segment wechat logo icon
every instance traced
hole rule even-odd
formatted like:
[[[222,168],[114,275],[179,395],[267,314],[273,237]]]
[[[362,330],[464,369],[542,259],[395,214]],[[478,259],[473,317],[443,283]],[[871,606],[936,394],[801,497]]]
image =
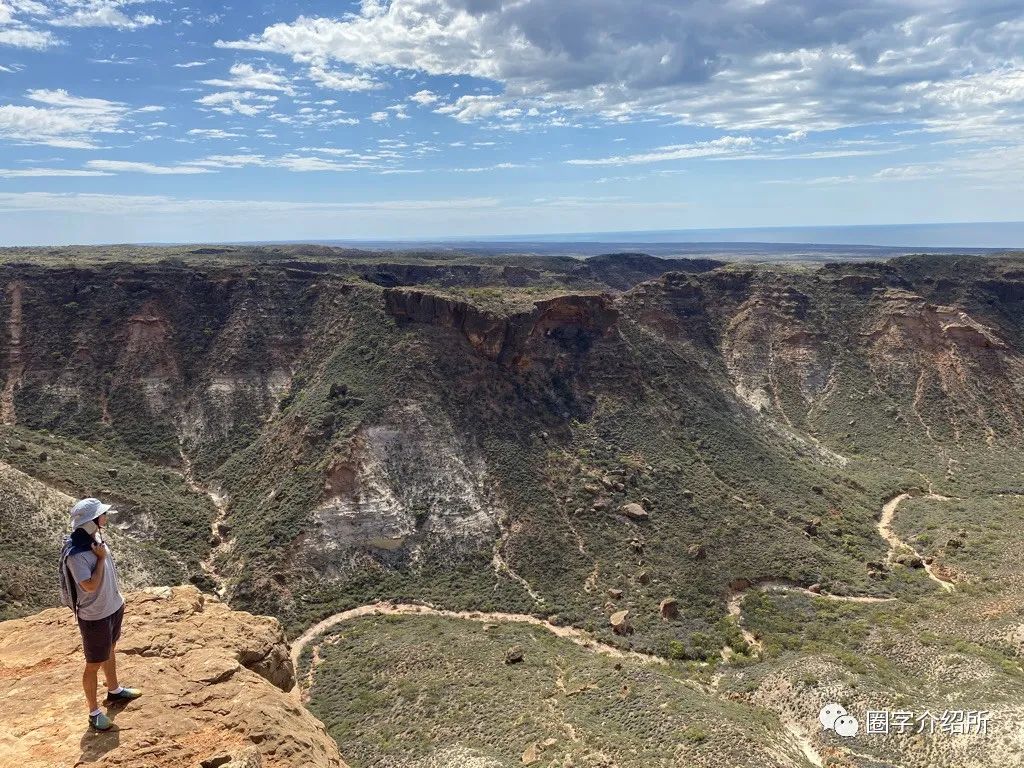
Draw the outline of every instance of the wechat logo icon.
[[[858,733],[859,725],[857,719],[848,714],[844,707],[835,703],[831,703],[822,708],[819,714],[819,720],[824,730],[834,730],[840,737],[853,737]]]

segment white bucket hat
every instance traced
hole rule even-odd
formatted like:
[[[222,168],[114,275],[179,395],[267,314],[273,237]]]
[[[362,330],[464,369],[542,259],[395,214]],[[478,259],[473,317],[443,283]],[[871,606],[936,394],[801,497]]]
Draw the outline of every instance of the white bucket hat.
[[[70,512],[71,528],[74,530],[81,527],[87,523],[105,514],[118,514],[112,510],[112,505],[103,503],[99,500],[95,498],[85,498],[76,503]]]

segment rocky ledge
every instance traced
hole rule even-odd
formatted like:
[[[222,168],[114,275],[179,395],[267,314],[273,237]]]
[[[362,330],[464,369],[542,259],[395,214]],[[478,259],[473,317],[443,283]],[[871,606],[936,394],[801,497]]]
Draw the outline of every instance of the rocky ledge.
[[[277,620],[236,611],[190,586],[152,589],[129,594],[118,656],[120,680],[143,689],[145,697],[108,712],[116,727],[107,733],[89,733],[80,681],[83,664],[79,635],[71,612],[64,608],[47,610],[27,618],[0,623],[0,701],[4,701],[4,728],[0,730],[0,768],[47,768],[83,765],[152,768],[195,766],[226,768],[344,768],[337,746],[324,727],[289,692],[295,681],[285,636]]]

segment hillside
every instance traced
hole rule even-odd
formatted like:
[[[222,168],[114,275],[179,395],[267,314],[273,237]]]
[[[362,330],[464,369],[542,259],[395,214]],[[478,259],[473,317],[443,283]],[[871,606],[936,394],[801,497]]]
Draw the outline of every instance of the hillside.
[[[12,513],[31,509],[17,548],[5,534],[6,560],[25,565],[0,571],[6,617],[25,615],[53,602],[45,576],[67,494],[109,497],[123,510],[113,537],[138,586],[189,581],[240,609],[277,616],[293,637],[335,614],[379,602],[428,604],[440,610],[528,615],[668,664],[664,688],[687,680],[697,709],[721,706],[736,739],[785,744],[771,759],[756,747],[735,764],[697,739],[685,759],[716,764],[787,765],[855,759],[835,736],[814,731],[818,709],[831,699],[854,706],[998,709],[1008,731],[987,745],[889,739],[857,742],[856,751],[904,765],[1001,765],[1024,748],[1010,724],[1020,719],[1023,594],[1011,553],[1020,529],[1024,419],[1024,258],[917,257],[867,264],[756,266],[620,255],[587,260],[370,253],[296,247],[215,252],[211,249],[113,251],[7,253],[0,277],[0,463]],[[428,741],[442,729],[445,748],[510,765],[546,729],[520,722],[513,742],[488,753],[502,737],[500,714],[483,716],[472,740],[453,727],[465,713],[391,709],[392,694],[361,701],[336,691],[380,686],[379,643],[429,663],[428,635],[461,637],[455,614],[424,631],[410,619],[356,623],[348,640],[307,649],[310,702],[355,764],[411,764],[417,749],[353,736],[353,717]],[[619,765],[673,764],[680,753],[649,753],[635,722],[609,742],[577,711],[582,748],[558,753],[583,765],[591,747]],[[475,638],[448,676],[471,680],[511,645],[536,641],[513,633]],[[541,669],[554,670],[561,654],[594,679],[613,673],[575,647],[541,652]],[[760,735],[744,731],[734,707],[766,723]],[[404,691],[424,691],[439,682],[410,672]],[[658,737],[676,743],[692,724],[684,717]],[[445,691],[468,707],[472,690]],[[640,710],[655,712],[667,701],[654,696]]]

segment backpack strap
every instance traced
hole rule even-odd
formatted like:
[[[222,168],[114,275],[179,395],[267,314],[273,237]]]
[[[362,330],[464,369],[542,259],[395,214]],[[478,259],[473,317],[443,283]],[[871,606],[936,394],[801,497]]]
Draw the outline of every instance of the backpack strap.
[[[63,587],[68,599],[69,605],[77,618],[79,609],[77,584],[75,579],[68,566],[68,558],[76,554],[88,551],[90,550],[84,547],[76,546],[68,538],[65,542],[60,559],[60,576]]]

